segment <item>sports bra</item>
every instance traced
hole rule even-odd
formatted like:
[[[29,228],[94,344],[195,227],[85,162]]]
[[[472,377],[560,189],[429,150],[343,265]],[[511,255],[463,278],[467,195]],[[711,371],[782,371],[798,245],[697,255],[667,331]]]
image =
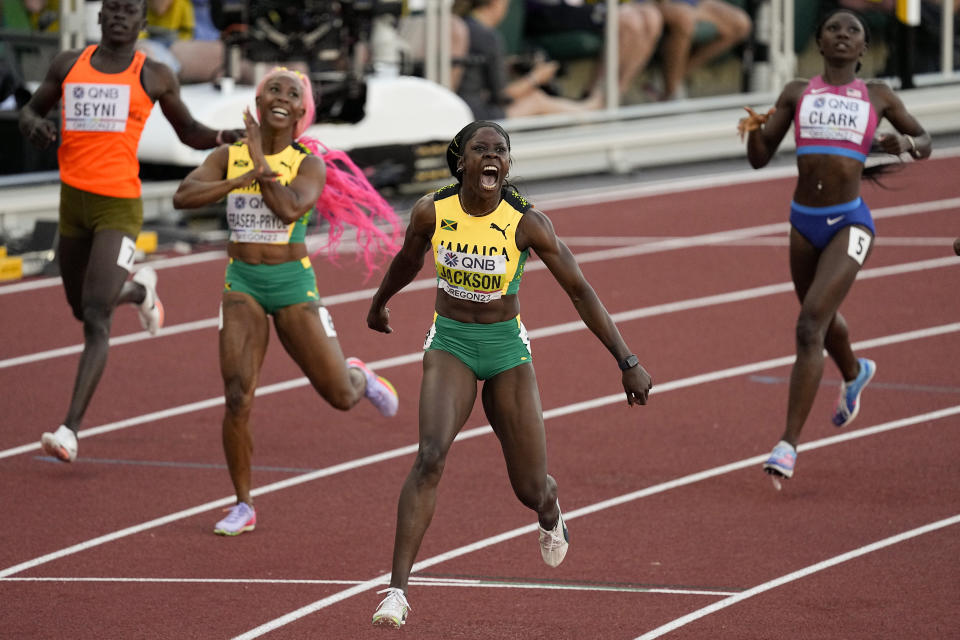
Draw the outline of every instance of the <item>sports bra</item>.
[[[794,119],[794,126],[797,155],[814,154],[840,155],[864,161],[871,147],[878,120],[876,112],[869,100],[869,93],[865,82],[859,78],[848,84],[839,86],[829,85],[818,75],[810,80],[803,92]]]

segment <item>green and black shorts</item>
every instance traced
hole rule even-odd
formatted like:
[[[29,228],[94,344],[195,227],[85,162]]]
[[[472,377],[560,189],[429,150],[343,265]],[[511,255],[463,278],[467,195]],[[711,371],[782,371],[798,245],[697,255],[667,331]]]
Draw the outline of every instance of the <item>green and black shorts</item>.
[[[434,321],[429,330],[424,345],[424,351],[435,349],[449,352],[469,367],[480,381],[489,379],[504,371],[520,365],[533,362],[529,336],[519,316],[509,320],[490,324],[464,323],[435,314]]]
[[[304,302],[321,302],[317,287],[315,274],[309,259],[305,257],[300,260],[274,265],[254,265],[230,258],[226,270],[224,292],[239,292],[248,294],[261,305],[268,314],[287,306]]]

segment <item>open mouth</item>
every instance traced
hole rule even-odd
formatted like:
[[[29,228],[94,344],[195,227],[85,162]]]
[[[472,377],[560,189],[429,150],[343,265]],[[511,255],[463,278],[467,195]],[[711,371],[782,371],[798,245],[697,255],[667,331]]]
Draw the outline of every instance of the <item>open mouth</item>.
[[[482,168],[480,183],[483,189],[491,190],[496,188],[498,184],[499,170],[495,165],[487,165]]]
[[[289,116],[289,112],[282,108],[278,107],[271,109],[271,113],[279,117],[284,118]]]

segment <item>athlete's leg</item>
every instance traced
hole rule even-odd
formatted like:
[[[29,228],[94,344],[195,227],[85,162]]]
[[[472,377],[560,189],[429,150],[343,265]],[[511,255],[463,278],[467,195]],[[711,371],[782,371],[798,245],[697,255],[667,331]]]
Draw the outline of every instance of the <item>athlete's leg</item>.
[[[526,506],[536,512],[541,527],[549,531],[556,525],[559,514],[557,506],[557,486],[555,480],[547,474],[546,440],[539,394],[533,364],[523,364],[502,372],[485,382],[482,393],[483,406],[487,417],[500,442],[512,487],[518,499]]]
[[[256,386],[269,338],[269,325],[263,308],[249,295],[237,292],[224,292],[222,300],[222,326],[219,337],[220,367],[224,384],[225,410],[222,426],[222,441],[229,472],[239,502],[253,503],[250,494],[253,441],[249,421]]]
[[[419,415],[419,446],[415,462],[403,485],[398,503],[397,524],[390,586],[406,590],[410,572],[424,535],[435,510],[437,489],[450,446],[469,416],[476,398],[476,376],[464,363],[450,353],[433,349],[424,353]]]
[[[838,309],[853,283],[861,265],[848,254],[849,234],[854,227],[846,227],[836,234],[815,260],[816,249],[795,229],[791,229],[791,270],[796,290],[801,300],[801,309],[796,326],[797,358],[791,373],[786,428],[782,439],[795,446],[813,403],[823,372],[823,353],[828,332],[832,332],[830,339],[832,352],[842,370],[851,364],[846,360],[852,356],[846,336],[846,325],[842,318],[836,319]],[[852,367],[857,366],[854,358]]]
[[[121,289],[129,273],[118,261],[124,239],[129,237],[123,231],[107,229],[95,233],[92,239],[61,238],[59,245],[60,266],[66,294],[75,316],[83,322],[84,344],[69,408],[63,424],[76,432],[105,368],[113,312],[119,299]]]
[[[315,389],[336,409],[348,410],[363,398],[366,381],[359,369],[347,368],[338,340],[333,332],[332,319],[328,326],[324,324],[321,314],[328,314],[327,310],[313,302],[305,302],[278,309],[273,315],[278,336],[285,349],[306,375]]]

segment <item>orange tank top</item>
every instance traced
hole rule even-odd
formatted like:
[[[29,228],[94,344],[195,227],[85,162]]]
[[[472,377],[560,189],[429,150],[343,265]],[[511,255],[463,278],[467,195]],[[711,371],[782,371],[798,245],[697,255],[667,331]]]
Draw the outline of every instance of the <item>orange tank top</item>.
[[[98,45],[90,45],[84,50],[63,81],[62,100],[61,144],[57,153],[61,180],[72,187],[105,196],[135,198],[141,195],[137,150],[143,127],[153,107],[153,102],[143,88],[140,75],[146,56],[137,50],[130,66],[122,72],[109,74],[94,69],[90,58]]]

